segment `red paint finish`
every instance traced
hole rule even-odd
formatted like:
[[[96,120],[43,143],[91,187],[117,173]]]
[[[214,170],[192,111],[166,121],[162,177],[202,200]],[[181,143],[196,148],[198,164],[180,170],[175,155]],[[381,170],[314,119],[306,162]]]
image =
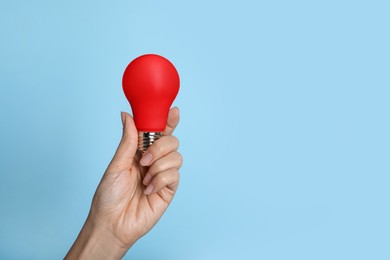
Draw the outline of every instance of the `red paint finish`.
[[[168,60],[161,56],[153,54],[146,54],[135,59],[129,64],[124,72],[122,83],[124,93],[130,104],[132,109],[136,127],[138,131],[149,132],[161,132],[165,129],[168,113],[171,106],[179,91],[180,81],[178,73],[173,64]]]

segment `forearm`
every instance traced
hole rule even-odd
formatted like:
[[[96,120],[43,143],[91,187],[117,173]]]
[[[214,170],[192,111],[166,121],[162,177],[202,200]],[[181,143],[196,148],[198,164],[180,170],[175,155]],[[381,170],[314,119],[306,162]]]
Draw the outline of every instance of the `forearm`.
[[[121,246],[116,242],[114,237],[110,237],[107,232],[103,232],[94,226],[92,222],[87,219],[81,231],[73,245],[64,259],[70,260],[75,259],[92,259],[96,260],[101,259],[121,259],[127,251],[128,249]]]

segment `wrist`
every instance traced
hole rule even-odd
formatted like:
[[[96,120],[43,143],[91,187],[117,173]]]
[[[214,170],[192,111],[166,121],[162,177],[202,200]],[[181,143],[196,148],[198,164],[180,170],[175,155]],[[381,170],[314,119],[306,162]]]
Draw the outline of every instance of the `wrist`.
[[[131,246],[125,246],[120,243],[114,235],[109,232],[106,232],[98,227],[97,227],[88,217],[79,235],[65,258],[66,259],[121,259],[125,254],[130,247]]]

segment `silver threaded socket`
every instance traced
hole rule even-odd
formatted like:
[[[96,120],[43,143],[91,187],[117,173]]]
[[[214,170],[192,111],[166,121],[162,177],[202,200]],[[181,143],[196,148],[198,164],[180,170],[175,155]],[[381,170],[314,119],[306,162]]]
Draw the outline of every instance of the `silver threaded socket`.
[[[148,148],[150,146],[157,140],[162,136],[162,132],[139,132],[138,135],[138,150],[140,150],[142,154],[144,154]]]

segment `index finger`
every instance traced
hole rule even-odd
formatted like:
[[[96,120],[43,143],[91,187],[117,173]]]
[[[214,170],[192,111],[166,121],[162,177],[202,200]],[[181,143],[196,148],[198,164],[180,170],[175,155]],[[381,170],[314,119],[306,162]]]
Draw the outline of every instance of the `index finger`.
[[[168,116],[167,123],[165,130],[163,131],[163,135],[171,135],[175,129],[179,122],[180,118],[180,113],[178,108],[177,107],[173,107],[175,108],[170,109]]]

